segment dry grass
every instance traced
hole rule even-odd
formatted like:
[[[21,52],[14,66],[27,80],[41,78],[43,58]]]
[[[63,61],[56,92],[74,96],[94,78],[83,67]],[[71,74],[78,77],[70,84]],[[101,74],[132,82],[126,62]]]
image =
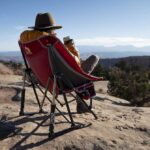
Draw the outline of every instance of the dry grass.
[[[0,63],[0,74],[5,75],[5,74],[10,75],[14,74],[13,71],[6,66],[4,64]]]

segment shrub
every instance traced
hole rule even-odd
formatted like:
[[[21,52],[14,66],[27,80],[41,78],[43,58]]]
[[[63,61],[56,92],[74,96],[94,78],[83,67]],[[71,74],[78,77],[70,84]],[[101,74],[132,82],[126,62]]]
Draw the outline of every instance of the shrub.
[[[149,102],[150,100],[150,89],[149,74],[149,70],[142,70],[144,69],[137,67],[139,66],[128,66],[125,62],[121,61],[113,68],[110,70],[109,75],[110,77],[108,87],[108,91],[111,95],[126,99],[127,100],[131,102],[131,104],[139,106],[143,106],[145,102],[147,102],[149,98]]]
[[[106,80],[110,79],[109,78],[109,76],[108,71],[103,68],[100,63],[94,68],[94,69],[91,74],[98,77],[102,77]]]

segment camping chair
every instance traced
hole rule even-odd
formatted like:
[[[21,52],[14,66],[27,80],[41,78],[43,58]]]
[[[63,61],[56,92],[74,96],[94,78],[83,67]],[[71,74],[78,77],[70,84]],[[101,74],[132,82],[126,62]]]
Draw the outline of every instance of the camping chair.
[[[50,123],[49,130],[49,136],[52,136],[54,133],[54,125],[55,109],[70,123],[72,128],[80,127],[74,122],[71,112],[67,98],[66,94],[69,93],[76,99],[77,99],[84,104],[92,115],[97,119],[96,114],[92,110],[92,97],[95,96],[95,92],[93,82],[96,81],[102,80],[102,78],[95,77],[86,73],[80,68],[76,62],[73,57],[58,38],[50,36],[45,36],[36,40],[26,43],[22,43],[20,40],[19,43],[26,68],[25,70],[22,94],[21,106],[20,111],[20,115],[27,114],[24,112],[25,94],[25,79],[28,74],[37,102],[39,106],[39,113],[43,113],[43,106],[45,99],[48,99],[51,103]],[[56,101],[63,105],[58,99],[59,95],[63,95],[64,100],[66,105],[70,120],[56,107]],[[43,98],[41,102],[38,97],[36,90],[36,86],[43,94]],[[30,75],[32,71],[40,83],[38,84],[34,83],[33,76]],[[88,106],[84,99],[90,99],[90,106]],[[50,92],[52,95],[52,100],[47,96],[47,92]],[[45,91],[42,90],[41,86],[45,88]],[[70,92],[75,92],[76,96],[73,94]]]

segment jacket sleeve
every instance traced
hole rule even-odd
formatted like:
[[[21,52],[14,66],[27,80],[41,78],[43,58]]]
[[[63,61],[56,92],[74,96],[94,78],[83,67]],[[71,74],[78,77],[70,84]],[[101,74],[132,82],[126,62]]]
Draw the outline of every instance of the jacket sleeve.
[[[79,66],[80,64],[80,59],[79,50],[78,52],[77,48],[73,47],[72,46],[69,50],[74,57],[76,61],[78,64]]]

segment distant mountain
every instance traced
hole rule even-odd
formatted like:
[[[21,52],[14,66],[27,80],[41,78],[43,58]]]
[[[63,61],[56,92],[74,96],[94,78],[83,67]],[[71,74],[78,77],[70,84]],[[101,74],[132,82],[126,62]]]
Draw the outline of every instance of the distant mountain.
[[[129,57],[121,58],[117,58],[103,59],[99,61],[101,62],[99,62],[105,69],[109,69],[114,66],[114,65],[120,61],[125,61],[129,66],[134,65],[135,67],[135,65],[143,68],[148,69],[150,70],[150,56],[131,56]]]
[[[4,61],[8,61],[21,62],[23,61],[22,56],[20,51],[2,51],[4,52],[0,52],[0,60]]]
[[[96,46],[77,46],[77,47],[79,50],[81,58],[83,58],[84,59],[93,54],[95,54],[101,57],[102,58],[118,58],[132,56],[150,56],[150,46],[138,48],[133,46],[128,45],[130,46],[116,46],[112,47]],[[4,52],[0,52],[0,59],[7,59],[5,60],[13,59],[15,61],[21,61],[22,59],[21,52],[19,51],[2,51]]]
[[[19,51],[0,51],[0,57],[5,57],[10,56],[14,57],[12,56],[21,56],[21,52]]]
[[[138,51],[145,52],[149,52],[150,48],[150,46],[140,47],[136,47],[129,45],[125,45],[127,46],[115,46],[111,47],[97,46],[77,46],[80,51],[81,52],[85,53],[86,52],[92,52],[96,51],[95,52],[99,51],[103,51],[105,52],[109,51],[107,52],[112,51],[120,52],[131,51]]]
[[[139,48],[131,46],[118,46],[112,47],[94,46],[78,46],[81,58],[84,59],[88,57],[89,55],[96,54],[99,56],[100,56],[101,60],[100,62],[105,68],[109,68],[113,66],[119,61],[122,59],[131,63],[138,64],[136,65],[141,65],[144,67],[150,67],[150,47],[145,47]],[[20,51],[5,51],[1,52],[0,53],[0,60],[7,61],[23,62],[22,56]]]
[[[80,54],[83,59],[88,57],[88,56],[92,54],[96,54],[102,58],[116,58],[132,56],[150,56],[150,48],[149,46],[145,47],[137,48],[138,47],[128,46],[117,46],[111,47],[95,46],[78,46],[78,48],[80,52]]]

